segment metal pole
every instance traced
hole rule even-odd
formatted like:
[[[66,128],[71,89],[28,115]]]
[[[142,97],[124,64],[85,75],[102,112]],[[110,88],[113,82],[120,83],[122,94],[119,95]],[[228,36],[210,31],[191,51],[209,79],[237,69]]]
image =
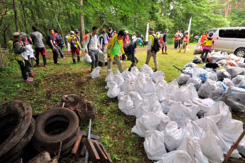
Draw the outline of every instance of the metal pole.
[[[89,124],[88,137],[86,138],[90,139],[91,137],[91,129],[92,119],[89,120]],[[88,163],[88,159],[89,155],[88,150],[86,150],[85,163]]]

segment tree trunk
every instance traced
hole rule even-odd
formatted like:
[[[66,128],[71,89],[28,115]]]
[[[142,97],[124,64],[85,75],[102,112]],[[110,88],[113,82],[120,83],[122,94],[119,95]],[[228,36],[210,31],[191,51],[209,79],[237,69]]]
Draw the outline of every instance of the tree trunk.
[[[1,43],[0,45],[0,71],[2,71],[4,67],[3,60],[3,56],[1,48]]]
[[[83,47],[84,44],[83,36],[85,35],[84,22],[84,16],[81,12],[80,17],[81,31],[80,35],[81,33],[81,41]],[[80,5],[83,6],[83,0],[80,0]]]
[[[17,6],[16,5],[16,0],[13,0],[14,16],[15,20],[16,31],[19,32],[18,18]]]
[[[26,19],[26,15],[25,8],[23,4],[23,2],[24,1],[20,0],[21,5],[23,14],[23,20],[25,32],[28,33],[27,23]]]

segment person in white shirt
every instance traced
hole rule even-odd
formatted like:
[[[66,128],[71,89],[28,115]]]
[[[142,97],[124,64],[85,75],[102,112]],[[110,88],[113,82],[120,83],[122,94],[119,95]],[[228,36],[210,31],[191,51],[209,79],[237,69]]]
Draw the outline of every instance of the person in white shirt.
[[[68,41],[69,36],[70,38],[70,33],[69,31],[65,37],[66,39],[67,49],[68,47],[68,52],[72,51],[71,50],[70,45]]]
[[[133,33],[132,40],[132,42],[135,42],[137,40],[136,33]]]
[[[98,34],[97,36],[98,30],[98,29],[95,25],[92,29],[92,34],[88,36],[88,37],[85,43],[85,52],[90,54],[88,55],[90,55],[92,60],[91,67],[91,72],[94,70],[92,69],[98,67],[99,51],[100,46],[99,39]]]

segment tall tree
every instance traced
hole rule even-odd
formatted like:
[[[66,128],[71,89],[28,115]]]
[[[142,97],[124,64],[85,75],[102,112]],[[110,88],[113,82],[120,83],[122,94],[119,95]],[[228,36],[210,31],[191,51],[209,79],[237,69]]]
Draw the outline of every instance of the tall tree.
[[[18,18],[18,14],[16,0],[13,0],[14,16],[15,20],[16,31],[21,31],[19,29]]]

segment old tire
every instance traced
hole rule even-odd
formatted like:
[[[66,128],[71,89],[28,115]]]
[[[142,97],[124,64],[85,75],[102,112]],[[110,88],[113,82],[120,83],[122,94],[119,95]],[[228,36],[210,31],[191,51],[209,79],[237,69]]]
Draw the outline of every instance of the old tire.
[[[11,101],[0,105],[0,121],[6,122],[0,127],[1,134],[0,139],[0,157],[7,153],[15,147],[20,141],[23,137],[27,131],[30,125],[32,118],[32,109],[30,105],[26,103],[19,101]],[[17,117],[13,119],[11,117]],[[6,126],[9,125],[10,123],[10,126]]]
[[[0,158],[0,162],[13,162],[21,157],[21,156],[23,152],[23,150],[25,147],[30,141],[34,133],[35,129],[35,121],[32,117],[31,123],[27,131],[23,137],[13,149],[7,153],[2,157]]]
[[[58,152],[61,140],[63,145],[62,147],[62,151],[66,150],[68,148],[72,145],[73,145],[76,140],[75,138],[78,136],[79,125],[79,121],[77,115],[72,111],[66,108],[62,108],[58,107],[49,110],[43,113],[37,117],[36,122],[36,128],[33,139],[33,145],[39,152],[46,151],[50,152],[51,154],[55,153],[59,153]]]

